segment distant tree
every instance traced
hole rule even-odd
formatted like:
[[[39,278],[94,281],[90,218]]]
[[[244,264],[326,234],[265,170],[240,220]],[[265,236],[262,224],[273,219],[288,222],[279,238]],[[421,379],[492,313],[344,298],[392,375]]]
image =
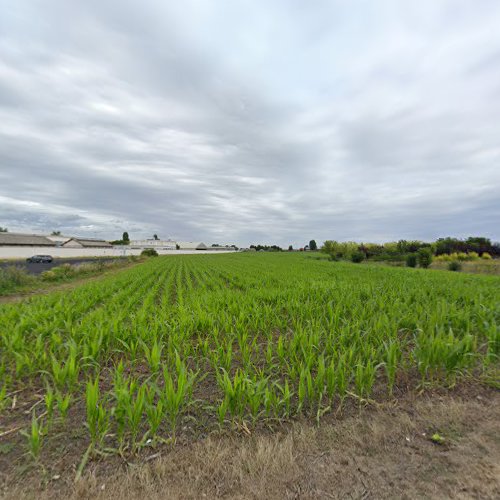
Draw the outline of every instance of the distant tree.
[[[417,252],[420,248],[424,247],[429,246],[429,245],[420,241],[414,240],[416,241],[399,240],[397,243],[397,251],[401,254],[413,253]]]
[[[266,251],[279,252],[283,251],[282,248],[277,245],[270,245],[272,246],[257,244],[259,245],[255,245],[253,244],[249,246],[251,247],[249,248],[253,248],[257,251],[262,251],[260,250]]]
[[[409,253],[406,258],[406,266],[408,267],[415,268],[417,264],[417,254],[415,253]]]
[[[59,236],[61,235],[61,231],[54,231],[56,230],[52,231],[51,235],[54,236]]]
[[[311,240],[309,243],[309,247],[310,251],[316,251],[317,249],[317,244],[315,240]]]
[[[215,243],[210,246],[212,247],[217,247],[221,246],[217,243]]]
[[[130,241],[128,232],[124,232],[122,238],[122,239],[124,243],[124,244],[128,244],[129,242]]]
[[[150,249],[145,249],[141,252],[141,256],[153,257],[157,257],[158,256],[158,252],[153,248],[148,248]]]
[[[417,257],[418,262],[421,268],[428,268],[432,262],[432,252],[430,248],[422,248],[418,250]]]
[[[352,254],[359,251],[359,245],[354,242],[339,242],[332,240],[328,240],[324,242],[321,251],[329,255],[331,260],[350,259]]]
[[[288,251],[293,251],[293,247],[294,246],[290,245],[289,244]]]
[[[9,231],[8,230],[6,227],[1,227],[0,225],[0,234],[1,232],[5,233]]]
[[[176,244],[176,250],[180,250],[180,245],[178,244]]]
[[[365,255],[363,252],[359,251],[356,251],[351,254],[351,261],[354,263],[360,263],[365,259]]]
[[[159,240],[158,235],[156,234],[153,235],[154,240]]]

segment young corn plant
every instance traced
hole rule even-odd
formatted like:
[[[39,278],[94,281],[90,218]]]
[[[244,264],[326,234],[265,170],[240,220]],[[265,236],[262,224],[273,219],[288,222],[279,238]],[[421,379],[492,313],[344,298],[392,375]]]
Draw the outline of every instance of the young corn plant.
[[[223,393],[224,397],[224,402],[219,405],[219,420],[222,413],[225,417],[228,411],[233,418],[243,418],[245,414],[248,395],[247,387],[248,383],[248,379],[244,373],[238,369],[232,379],[224,368],[221,368],[221,372],[217,374],[217,382]]]
[[[401,349],[399,345],[396,341],[391,341],[384,344],[384,364],[387,377],[388,389],[389,395],[392,396],[395,383],[398,366],[399,362],[401,358]]]
[[[55,401],[56,397],[54,392],[48,385],[44,396],[45,408],[46,408],[48,424],[50,426],[53,416]]]
[[[357,393],[360,399],[360,401],[365,398],[368,398],[371,394],[375,380],[376,370],[376,366],[372,360],[367,360],[364,364],[361,359],[356,366],[355,375],[355,380],[354,380]]]
[[[72,399],[71,393],[64,394],[60,392],[56,392],[56,402],[59,414],[63,422],[65,422],[68,414],[69,409]]]
[[[86,385],[86,412],[87,420],[86,424],[88,428],[91,440],[91,444],[92,448],[103,444],[103,442],[109,427],[109,413],[100,401],[99,379],[97,376],[94,381],[89,380]]]
[[[281,385],[277,382],[275,382],[275,386],[279,395],[276,402],[276,414],[278,418],[289,418],[292,414],[291,402],[292,402],[293,393],[290,389],[288,379],[285,379],[284,385]]]
[[[9,399],[7,395],[7,386],[5,383],[0,390],[0,413],[5,408],[6,408],[9,403]]]
[[[153,374],[159,372],[161,366],[162,346],[156,338],[150,347],[144,342],[142,342],[143,351],[146,359],[148,363],[150,369]]]
[[[37,419],[34,411],[32,415],[31,425],[29,431],[22,431],[22,433],[27,439],[28,451],[35,461],[38,461],[40,453],[42,447],[43,439],[45,435],[47,430],[43,423],[41,419]]]
[[[127,423],[131,434],[132,445],[133,449],[137,449],[139,444],[137,440],[142,421],[142,418],[146,408],[146,385],[140,385],[138,388],[134,397],[129,398],[128,403],[125,410],[126,412]]]
[[[191,392],[194,381],[196,375],[189,371],[184,364],[180,360],[179,355],[176,358],[176,381],[166,366],[163,371],[164,385],[161,394],[161,400],[170,424],[171,431],[174,437],[176,432],[179,417],[184,408],[188,405]]]
[[[155,440],[157,437],[158,431],[165,417],[165,410],[163,401],[160,399],[155,403],[155,395],[156,391],[150,390],[147,391],[146,398],[147,399],[146,406],[146,413],[149,425],[148,436]]]

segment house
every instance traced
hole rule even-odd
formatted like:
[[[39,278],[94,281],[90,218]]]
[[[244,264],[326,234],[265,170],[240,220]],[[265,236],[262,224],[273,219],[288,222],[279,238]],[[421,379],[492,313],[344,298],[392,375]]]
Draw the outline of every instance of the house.
[[[86,238],[72,238],[67,241],[60,246],[67,248],[113,248],[111,244],[105,240]]]
[[[0,235],[0,246],[13,246],[20,247],[18,246],[29,247],[53,247],[57,244],[44,236],[27,234],[3,232]]]
[[[177,242],[177,244],[181,250],[206,250],[209,248],[202,242]]]

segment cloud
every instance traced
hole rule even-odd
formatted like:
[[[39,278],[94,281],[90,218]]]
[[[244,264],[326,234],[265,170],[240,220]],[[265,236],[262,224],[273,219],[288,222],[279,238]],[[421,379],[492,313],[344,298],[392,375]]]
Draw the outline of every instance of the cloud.
[[[246,245],[255,242],[302,245],[311,238],[374,241],[408,238],[429,239],[447,235],[482,234],[498,240],[500,212],[500,71],[497,63],[500,52],[500,6],[495,1],[425,1],[410,6],[394,1],[317,2],[306,8],[302,2],[169,2],[30,2],[21,0],[3,4],[0,26],[0,224],[13,230],[46,232],[55,229],[71,234],[118,237],[127,229],[133,238],[153,235]]]

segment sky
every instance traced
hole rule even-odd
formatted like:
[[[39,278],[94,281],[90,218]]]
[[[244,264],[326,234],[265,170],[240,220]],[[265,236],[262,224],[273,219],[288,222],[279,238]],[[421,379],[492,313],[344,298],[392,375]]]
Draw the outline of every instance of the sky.
[[[500,2],[496,0],[314,0],[129,1],[125,0],[0,0],[0,224],[13,232],[47,233],[59,229],[63,234],[114,239],[127,230],[131,239],[153,237],[245,246],[256,243],[304,246],[310,239],[375,242],[409,239],[433,240],[439,237],[481,235],[500,241]]]

